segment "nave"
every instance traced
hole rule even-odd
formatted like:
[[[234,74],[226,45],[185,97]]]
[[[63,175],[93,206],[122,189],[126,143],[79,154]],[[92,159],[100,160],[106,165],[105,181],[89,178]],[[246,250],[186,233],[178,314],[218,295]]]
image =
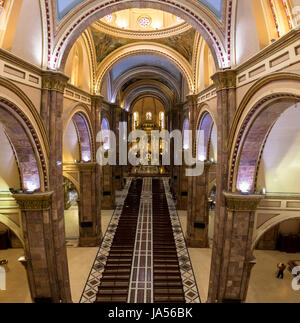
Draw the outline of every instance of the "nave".
[[[81,303],[195,303],[201,303],[189,255],[177,211],[174,205],[167,178],[146,178],[129,179],[123,191],[97,256],[81,298]]]

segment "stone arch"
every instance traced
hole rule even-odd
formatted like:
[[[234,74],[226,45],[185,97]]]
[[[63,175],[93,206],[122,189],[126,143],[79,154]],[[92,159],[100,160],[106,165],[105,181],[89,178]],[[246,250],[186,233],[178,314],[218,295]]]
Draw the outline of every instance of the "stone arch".
[[[64,133],[71,120],[73,121],[77,134],[79,143],[80,153],[81,160],[86,162],[94,160],[94,147],[95,147],[93,138],[94,138],[91,124],[91,120],[90,113],[88,107],[82,104],[76,104],[68,115],[65,119],[64,126]]]
[[[265,233],[274,227],[280,224],[290,220],[299,219],[300,221],[300,214],[296,215],[294,214],[288,215],[284,214],[280,214],[280,215],[274,217],[263,224],[255,233],[253,239],[252,245],[252,249],[255,249],[256,246]]]
[[[63,171],[63,176],[69,180],[76,188],[78,195],[79,197],[80,195],[80,184],[78,180],[77,180],[72,176],[65,171]]]
[[[0,95],[0,119],[15,155],[16,161],[20,171],[21,185],[24,190],[37,190],[46,191],[48,188],[48,162],[49,146],[44,127],[42,122],[34,106],[27,96],[18,88],[9,81],[0,78],[0,86],[4,86],[10,93],[11,97],[4,95]],[[24,109],[19,106],[24,105]]]
[[[204,160],[209,160],[209,152],[212,132],[214,124],[216,127],[216,124],[212,116],[209,111],[206,108],[199,116],[196,125],[196,130],[204,131],[204,151],[203,149],[204,156]]]
[[[166,101],[172,101],[173,96],[173,92],[165,85],[159,82],[160,81],[148,80],[150,81],[145,80],[141,80],[141,81],[136,82],[127,88],[123,95],[123,99],[122,104],[124,106],[126,105],[124,103],[128,101],[127,99],[132,93],[136,93],[136,91],[140,91],[138,90],[142,88],[144,89],[146,88],[154,90],[155,89],[162,94],[162,96],[166,98]]]
[[[299,87],[300,79],[299,75],[288,73],[277,73],[279,74],[269,76],[257,82],[248,92],[245,96],[237,112],[231,132],[229,145],[231,152],[229,182],[229,187],[234,191],[254,192],[256,189],[256,181],[259,167],[266,141],[272,128],[282,113],[294,103],[300,101],[300,94]]]
[[[112,101],[115,102],[118,93],[122,87],[127,82],[131,79],[140,75],[144,75],[142,76],[145,77],[157,76],[161,77],[170,83],[174,88],[178,97],[180,97],[180,89],[177,83],[177,81],[172,75],[167,72],[162,70],[162,69],[155,67],[141,66],[143,67],[138,67],[130,70],[124,73],[117,78],[114,83],[114,88],[112,96]]]
[[[6,216],[2,214],[0,214],[0,223],[2,223],[14,233],[18,238],[22,244],[23,247],[25,247],[25,244],[22,231],[20,227]]]
[[[162,93],[159,89],[155,88],[142,87],[138,88],[134,91],[128,96],[124,106],[125,110],[129,110],[135,101],[143,97],[148,96],[152,96],[156,98],[163,103],[164,106],[169,107],[170,102],[164,93]]]
[[[188,61],[180,54],[175,50],[167,46],[160,44],[156,44],[152,42],[139,42],[137,43],[129,44],[121,47],[113,52],[104,59],[98,67],[97,69],[96,88],[94,89],[96,93],[100,92],[104,78],[108,72],[114,65],[122,60],[131,56],[138,55],[143,55],[148,54],[162,57],[167,59],[173,63],[182,73],[185,76],[190,92],[194,94],[193,76],[192,69]]]
[[[97,0],[95,0],[87,4],[79,6],[73,11],[73,16],[68,19],[64,19],[64,22],[60,25],[55,42],[54,49],[48,57],[50,64],[50,68],[63,69],[69,52],[75,42],[88,26],[107,15],[120,10],[138,7],[151,8],[161,10],[175,14],[186,21],[196,29],[205,39],[211,49],[216,64],[219,68],[230,66],[230,59],[227,54],[225,38],[222,33],[222,29],[218,20],[201,2],[193,3],[187,0],[183,0],[179,3],[171,1],[167,2],[160,0],[154,2],[144,1],[132,1],[120,0],[115,3],[111,1],[100,5]]]

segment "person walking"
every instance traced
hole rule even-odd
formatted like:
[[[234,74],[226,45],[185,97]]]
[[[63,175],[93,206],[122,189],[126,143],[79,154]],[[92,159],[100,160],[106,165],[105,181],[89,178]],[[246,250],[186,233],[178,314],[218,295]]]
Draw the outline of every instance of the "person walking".
[[[278,271],[277,278],[279,279],[283,279],[284,277],[284,272],[286,268],[285,264],[281,263],[277,265]]]

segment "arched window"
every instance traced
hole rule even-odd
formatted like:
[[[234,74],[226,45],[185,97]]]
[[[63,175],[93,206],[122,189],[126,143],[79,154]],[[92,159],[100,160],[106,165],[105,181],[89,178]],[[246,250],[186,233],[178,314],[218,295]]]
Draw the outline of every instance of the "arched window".
[[[190,145],[189,141],[189,137],[188,132],[185,132],[189,130],[189,120],[187,117],[184,121],[183,128],[183,149],[189,149]]]
[[[110,130],[109,123],[107,119],[105,118],[103,118],[101,124],[101,131]],[[109,150],[110,148],[110,138],[109,136],[105,136],[104,138],[104,142],[103,146],[105,150]]]
[[[159,117],[159,125],[161,129],[164,129],[165,127],[165,114],[164,112],[160,112]]]
[[[136,130],[139,125],[139,114],[138,112],[134,112],[133,117],[133,130]]]

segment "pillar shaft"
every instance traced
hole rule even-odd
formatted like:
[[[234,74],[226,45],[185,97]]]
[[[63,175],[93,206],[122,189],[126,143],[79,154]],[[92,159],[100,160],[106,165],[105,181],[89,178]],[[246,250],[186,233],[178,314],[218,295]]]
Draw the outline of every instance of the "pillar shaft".
[[[259,203],[263,197],[262,195],[243,195],[239,193],[230,193],[224,192],[227,212],[228,215],[224,230],[225,239],[223,251],[223,257],[219,280],[218,302],[244,302],[246,299],[249,282],[250,274],[253,264],[252,242],[254,226],[255,212]]]
[[[190,178],[189,193],[188,214],[187,227],[187,242],[189,247],[196,248],[208,248],[208,233],[209,217],[208,194],[208,183],[210,163],[206,162],[204,166],[204,170],[202,175],[200,176]]]
[[[82,163],[78,164],[80,175],[80,188],[79,211],[80,233],[80,238],[79,243],[80,247],[94,247],[99,246],[102,237],[101,228],[101,197],[98,190],[98,175],[97,170],[98,166],[97,163]]]
[[[56,251],[54,245],[55,237],[55,233],[53,229],[52,212],[51,206],[52,202],[53,192],[46,193],[26,194],[16,194],[14,196],[20,208],[25,246],[26,269],[32,300],[37,303],[41,302],[56,303],[61,302],[61,295],[60,291],[61,283],[58,279]]]
[[[48,135],[50,147],[49,162],[49,189],[53,192],[51,210],[51,224],[53,232],[53,243],[49,245],[54,248],[54,258],[55,274],[56,278],[59,283],[59,297],[62,302],[71,302],[71,296],[69,278],[69,274],[65,241],[64,206],[63,176],[62,155],[63,129],[63,122],[62,118],[64,90],[68,79],[65,75],[56,72],[44,71],[42,77],[42,90],[41,117],[44,123]]]

